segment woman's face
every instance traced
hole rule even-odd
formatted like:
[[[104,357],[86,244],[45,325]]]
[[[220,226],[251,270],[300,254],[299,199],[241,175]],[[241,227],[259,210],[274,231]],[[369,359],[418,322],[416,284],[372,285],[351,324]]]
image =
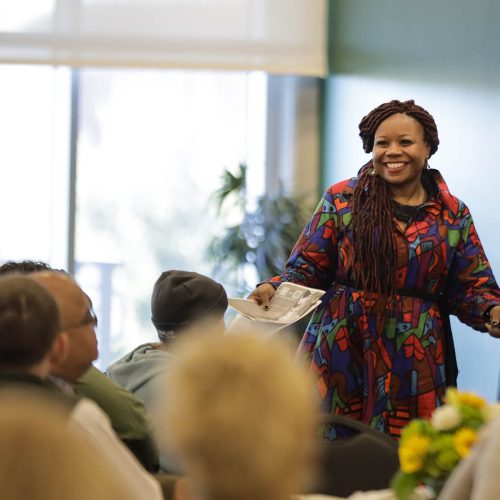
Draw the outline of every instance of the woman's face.
[[[429,157],[430,147],[425,141],[423,128],[419,122],[411,116],[402,113],[398,113],[389,117],[380,124],[375,133],[372,157],[374,167],[378,175],[390,184],[400,187],[405,187],[420,183],[421,174]]]

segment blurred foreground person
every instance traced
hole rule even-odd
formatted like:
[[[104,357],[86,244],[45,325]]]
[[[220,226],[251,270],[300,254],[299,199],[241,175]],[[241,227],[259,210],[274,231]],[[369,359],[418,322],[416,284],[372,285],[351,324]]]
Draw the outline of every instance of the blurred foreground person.
[[[451,474],[439,496],[439,500],[497,500],[500,496],[500,467],[498,459],[500,455],[500,414],[482,430],[478,441],[471,450],[470,454],[461,461]]]
[[[45,398],[35,396],[30,392],[5,390],[0,393],[0,498],[7,500],[128,500],[134,499],[112,465],[101,455],[90,444],[67,419],[67,408]]]
[[[187,479],[178,493],[183,500],[289,500],[290,495],[302,490],[306,485],[314,453],[316,414],[309,377],[294,363],[292,355],[284,345],[273,339],[267,341],[254,332],[243,332],[233,336],[192,335],[179,341],[177,357],[165,382],[169,396],[176,404],[167,404],[164,414],[163,424],[168,442],[185,468]]]

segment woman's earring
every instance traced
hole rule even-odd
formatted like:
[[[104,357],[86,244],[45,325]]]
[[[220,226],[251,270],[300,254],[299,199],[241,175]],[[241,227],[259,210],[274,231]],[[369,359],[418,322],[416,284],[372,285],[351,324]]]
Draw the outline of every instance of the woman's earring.
[[[427,159],[426,158],[425,167],[428,171],[430,168],[431,168],[429,164]]]
[[[370,170],[370,175],[372,176],[376,176],[377,174],[376,170],[373,166],[371,172]]]

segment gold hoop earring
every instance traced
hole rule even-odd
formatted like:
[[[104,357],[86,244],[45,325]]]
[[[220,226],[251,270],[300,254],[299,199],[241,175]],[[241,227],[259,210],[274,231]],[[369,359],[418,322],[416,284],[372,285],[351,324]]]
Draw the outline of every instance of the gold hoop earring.
[[[372,169],[369,174],[372,176],[376,176],[377,174],[376,170],[373,166]]]

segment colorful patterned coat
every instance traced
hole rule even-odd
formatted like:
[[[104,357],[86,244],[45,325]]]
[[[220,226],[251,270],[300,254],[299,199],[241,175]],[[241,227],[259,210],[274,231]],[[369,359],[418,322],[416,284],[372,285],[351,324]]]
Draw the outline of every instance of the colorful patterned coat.
[[[347,415],[397,437],[410,418],[429,416],[433,409],[441,404],[445,390],[444,365],[444,314],[433,296],[443,291],[449,311],[474,329],[486,332],[483,315],[491,306],[500,304],[500,293],[466,205],[451,194],[439,172],[432,169],[426,173],[435,192],[402,231],[394,224],[397,249],[396,284],[398,291],[395,309],[385,319],[373,311],[386,308],[386,299],[380,296],[378,306],[368,311],[363,300],[365,294],[350,284],[345,264],[352,255],[352,195],[358,179],[354,178],[333,185],[328,189],[292,251],[284,273],[270,281],[277,282],[288,281],[326,290],[322,303],[314,312],[301,343],[300,350],[305,356],[315,377],[323,412]]]

